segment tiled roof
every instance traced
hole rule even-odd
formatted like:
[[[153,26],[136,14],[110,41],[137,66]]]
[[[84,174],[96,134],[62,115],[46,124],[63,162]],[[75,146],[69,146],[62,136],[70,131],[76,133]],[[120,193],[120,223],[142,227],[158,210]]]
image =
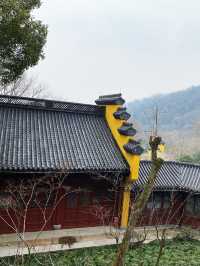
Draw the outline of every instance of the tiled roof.
[[[80,171],[113,171],[128,172],[129,168],[113,138],[104,116],[104,107],[92,105],[88,105],[44,100],[38,100],[30,98],[0,96],[0,171],[6,170],[37,171],[55,171],[59,170]]]
[[[157,176],[156,181],[154,186],[154,190],[176,190],[189,191],[200,192],[200,165],[186,163],[182,163],[171,161],[165,161],[162,166]],[[151,166],[151,162],[149,161],[141,161],[140,164],[139,178],[134,184],[133,188],[140,187],[142,187],[145,183],[147,181],[148,175],[150,171]]]
[[[200,165],[197,165],[187,164],[184,163],[180,165],[181,171],[181,189],[184,188],[188,190],[191,190],[200,192]]]

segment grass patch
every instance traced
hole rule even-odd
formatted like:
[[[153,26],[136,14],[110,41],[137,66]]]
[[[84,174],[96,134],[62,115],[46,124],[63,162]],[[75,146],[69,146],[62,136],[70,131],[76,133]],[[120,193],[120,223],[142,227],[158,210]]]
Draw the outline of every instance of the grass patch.
[[[62,266],[111,266],[111,262],[112,262],[116,253],[116,246],[106,246],[108,247],[103,247],[82,249],[76,250],[51,253],[50,257],[49,254],[41,254],[33,255],[30,257],[26,256],[24,265],[27,266],[49,265]],[[163,255],[160,262],[160,266],[200,266],[200,241],[196,240],[184,241],[172,240],[168,240]],[[126,257],[126,265],[137,266],[143,262],[143,266],[151,266],[155,265],[156,257],[158,253],[159,247],[158,243],[155,241],[138,248],[134,249],[130,249]],[[21,265],[19,260],[17,263],[19,264],[13,264],[15,258],[5,258],[0,260],[0,265]]]

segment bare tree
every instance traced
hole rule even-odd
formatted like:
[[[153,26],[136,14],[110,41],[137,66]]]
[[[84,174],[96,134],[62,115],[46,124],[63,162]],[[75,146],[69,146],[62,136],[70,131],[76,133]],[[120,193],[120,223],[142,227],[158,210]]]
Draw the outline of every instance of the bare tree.
[[[152,158],[152,165],[150,173],[148,177],[148,180],[144,187],[143,191],[137,198],[132,208],[131,209],[129,219],[128,226],[124,235],[124,237],[118,249],[117,255],[113,263],[113,266],[123,266],[124,264],[126,252],[128,251],[131,240],[132,233],[134,230],[141,214],[145,207],[151,193],[153,189],[154,183],[158,172],[162,165],[163,161],[162,159],[157,158],[157,153],[158,147],[161,142],[161,138],[157,136],[151,136],[149,142],[151,148]],[[127,184],[128,186],[132,186],[132,184]]]
[[[0,94],[15,96],[19,96],[34,97],[44,97],[45,95],[46,88],[45,85],[38,82],[36,77],[29,77],[25,72],[20,78],[8,85],[0,85]]]
[[[31,253],[37,261],[38,257],[34,253],[35,246],[41,234],[45,229],[55,212],[58,205],[62,200],[65,197],[71,193],[82,191],[78,188],[73,190],[71,186],[66,186],[64,181],[66,180],[67,176],[66,174],[57,174],[53,177],[47,176],[38,177],[34,176],[30,178],[11,179],[5,183],[2,190],[5,196],[7,195],[5,202],[1,203],[2,204],[0,212],[0,223],[6,225],[10,230],[8,231],[15,233],[20,241],[19,242],[18,251],[15,257],[15,266],[20,260],[20,265],[24,264],[23,248],[28,249],[28,258],[26,255],[26,260],[31,259]],[[25,234],[27,231],[27,225],[31,218],[30,216],[32,208],[37,208],[38,216],[41,222],[40,227],[32,240],[26,239]],[[58,244],[66,244],[71,245],[77,240],[66,237],[63,239],[59,240]],[[38,262],[38,265],[45,265],[40,262]],[[62,188],[62,194],[59,193]]]
[[[154,198],[152,194],[147,205],[138,222],[137,226],[151,226],[150,231],[151,231],[150,235],[151,237],[148,241],[156,240],[159,248],[155,263],[156,266],[159,266],[161,258],[164,252],[165,247],[167,242],[166,240],[176,237],[176,235],[180,233],[184,227],[181,226],[183,219],[185,220],[184,213],[185,215],[185,207],[187,200],[191,197],[192,193],[190,192],[181,197],[180,191],[170,191],[171,194],[169,203],[167,200],[166,209],[164,206],[164,201],[161,207],[161,201],[154,202]],[[147,208],[148,204],[150,207],[150,209]],[[196,234],[199,230],[195,230]],[[159,193],[158,191],[154,193]]]

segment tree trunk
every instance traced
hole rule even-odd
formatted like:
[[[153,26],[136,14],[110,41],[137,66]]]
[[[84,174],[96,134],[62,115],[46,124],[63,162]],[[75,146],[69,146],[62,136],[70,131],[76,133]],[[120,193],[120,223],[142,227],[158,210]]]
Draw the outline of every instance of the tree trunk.
[[[156,136],[157,137],[150,137],[150,139],[149,143],[151,148],[152,154],[152,165],[150,173],[148,179],[147,183],[144,186],[143,192],[139,195],[135,202],[134,206],[131,209],[128,226],[124,235],[122,242],[119,247],[118,250],[117,255],[113,264],[113,266],[123,266],[125,261],[125,257],[126,253],[128,250],[132,235],[132,233],[134,230],[138,220],[142,212],[145,207],[153,188],[156,177],[158,172],[162,165],[163,161],[162,159],[157,158],[157,152],[158,146],[161,142],[161,138]],[[133,184],[130,184],[129,182],[129,186]]]

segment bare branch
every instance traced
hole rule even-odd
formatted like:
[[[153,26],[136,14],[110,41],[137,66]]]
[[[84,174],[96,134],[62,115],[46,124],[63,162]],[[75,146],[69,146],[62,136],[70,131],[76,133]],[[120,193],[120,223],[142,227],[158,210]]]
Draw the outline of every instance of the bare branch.
[[[40,98],[45,96],[46,91],[46,87],[45,85],[38,82],[36,78],[37,77],[28,77],[28,75],[27,74],[23,74],[19,79],[12,83],[8,85],[1,85],[0,88],[0,94],[15,96],[20,96],[32,97],[36,98],[40,97]]]
[[[148,177],[148,181],[147,182],[144,186],[143,190],[136,199],[134,206],[131,209],[130,213],[128,226],[124,235],[124,237],[120,246],[119,247],[117,255],[115,260],[113,264],[113,266],[123,266],[124,264],[125,255],[129,247],[131,239],[131,235],[134,230],[140,216],[145,207],[151,193],[153,189],[154,183],[158,172],[162,165],[163,161],[162,159],[157,159],[157,154],[158,146],[161,142],[161,138],[157,136],[151,136],[149,142],[151,148],[152,156],[152,165],[150,173]],[[127,187],[128,188],[132,185],[128,183]]]

